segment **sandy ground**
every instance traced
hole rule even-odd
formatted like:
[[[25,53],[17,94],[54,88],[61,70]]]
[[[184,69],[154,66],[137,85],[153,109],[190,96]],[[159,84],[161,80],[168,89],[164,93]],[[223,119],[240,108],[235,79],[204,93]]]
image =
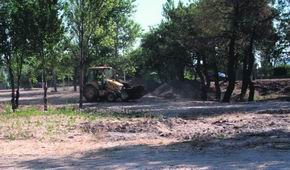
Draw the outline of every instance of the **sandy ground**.
[[[247,103],[239,103],[225,104],[212,102],[182,101],[166,100],[147,95],[142,100],[126,103],[100,103],[86,104],[86,109],[92,112],[96,111],[111,112],[122,112],[126,114],[144,112],[158,116],[154,118],[131,118],[91,120],[67,117],[39,117],[23,118],[24,120],[13,119],[1,120],[0,131],[0,169],[290,169],[290,103],[275,101]],[[61,107],[66,104],[75,105],[78,95],[70,90],[61,90],[57,93],[49,93],[49,103],[55,107]],[[41,104],[41,89],[34,89],[30,91],[23,91],[21,99],[21,105]],[[1,90],[0,95],[0,103],[9,102],[9,91]],[[12,130],[18,129],[17,133]]]
[[[119,102],[109,103],[105,102],[95,103],[85,103],[86,110],[98,112],[111,112],[134,113],[143,112],[151,114],[161,114],[165,116],[179,116],[183,117],[201,114],[208,114],[210,115],[215,114],[235,112],[252,112],[268,110],[290,109],[290,102],[284,101],[269,101],[245,103],[230,103],[232,104],[208,101],[208,102],[184,100],[168,100],[160,98],[154,96],[146,95],[141,99],[136,101],[126,102]],[[71,106],[78,107],[79,92],[73,92],[72,87],[67,88],[59,88],[59,92],[49,92],[48,97],[48,102],[51,107],[56,107]],[[29,91],[25,90],[21,90],[20,103],[21,106],[41,106],[43,94],[42,93],[42,89],[34,89]],[[9,103],[10,99],[10,90],[0,90],[0,103]]]
[[[199,169],[288,169],[290,157],[290,111],[280,111],[279,112],[239,113],[206,117],[202,116],[185,119],[177,118],[146,118],[102,119],[93,121],[87,120],[74,120],[75,123],[69,124],[70,117],[38,117],[24,118],[26,122],[21,125],[21,129],[25,129],[25,139],[21,134],[12,140],[5,135],[0,136],[0,169],[97,169],[182,169],[186,168]],[[54,122],[54,129],[39,130],[46,126],[48,122]],[[0,127],[1,134],[5,134],[10,126],[5,124]],[[12,123],[17,129],[13,119],[5,122]],[[50,131],[56,131],[53,133],[46,133]],[[41,124],[39,127],[34,124]]]
[[[136,145],[123,146],[119,144],[117,147],[101,148],[94,143],[85,143],[91,147],[87,150],[83,149],[79,145],[84,143],[77,143],[75,142],[65,147],[78,147],[80,151],[70,154],[64,156],[63,154],[43,154],[39,155],[31,154],[22,154],[20,157],[13,154],[0,156],[0,169],[285,169],[289,169],[290,163],[289,164],[290,155],[289,151],[266,149],[262,150],[256,149],[222,150],[218,149],[214,150],[200,151],[192,150],[188,145],[174,144],[166,146]],[[51,146],[51,150],[63,150],[65,145],[55,144]],[[42,153],[46,151],[34,144],[32,147]],[[28,147],[27,143],[25,145],[18,144],[16,148],[21,147]]]

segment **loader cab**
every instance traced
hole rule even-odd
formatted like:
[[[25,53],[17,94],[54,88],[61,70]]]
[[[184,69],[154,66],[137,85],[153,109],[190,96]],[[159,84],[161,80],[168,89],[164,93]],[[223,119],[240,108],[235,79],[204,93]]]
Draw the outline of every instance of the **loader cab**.
[[[92,67],[90,68],[89,68],[86,78],[86,82],[101,81],[102,81],[106,79],[111,79],[113,76],[113,71],[112,67]]]
[[[113,76],[113,71],[112,67],[93,67],[89,68],[86,76],[86,80],[85,83],[90,83],[94,82],[98,84],[99,87],[103,88],[105,87],[106,79],[111,79]]]

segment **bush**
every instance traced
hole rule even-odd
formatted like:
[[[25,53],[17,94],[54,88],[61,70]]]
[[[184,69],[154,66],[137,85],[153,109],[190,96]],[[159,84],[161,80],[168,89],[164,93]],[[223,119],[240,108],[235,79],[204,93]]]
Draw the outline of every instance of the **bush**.
[[[286,65],[284,66],[280,66],[273,69],[273,76],[276,77],[285,77],[289,76],[290,70],[290,66]]]

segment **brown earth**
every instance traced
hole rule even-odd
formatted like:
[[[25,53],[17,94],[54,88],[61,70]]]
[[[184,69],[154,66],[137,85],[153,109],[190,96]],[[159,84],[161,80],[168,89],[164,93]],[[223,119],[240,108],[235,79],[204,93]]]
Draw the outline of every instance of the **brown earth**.
[[[170,100],[149,94],[140,100],[124,103],[120,102],[114,103],[85,103],[86,111],[92,114],[96,112],[112,113],[117,112],[129,116],[140,114],[139,118],[101,118],[94,120],[77,116],[63,116],[59,115],[49,116],[16,117],[8,118],[0,115],[0,169],[187,169],[287,169],[290,165],[290,102],[282,101],[277,96],[287,96],[288,80],[263,80],[255,85],[260,86],[259,95],[265,98],[262,100],[275,99],[279,100],[247,103],[234,103],[228,104],[209,101],[205,102],[193,101],[180,95],[179,90],[183,89],[183,84],[173,90],[165,84],[167,91],[173,91],[173,96]],[[77,106],[78,93],[72,92],[72,88],[60,88],[58,93],[49,92],[49,102],[51,107]],[[34,89],[29,91],[22,91],[20,100],[22,107],[28,107],[35,104],[41,110],[42,94],[42,89]],[[2,104],[10,101],[10,92],[6,90],[0,90],[0,114],[8,108]],[[265,96],[260,93],[267,88]],[[161,94],[165,92],[159,89]],[[238,94],[238,89],[234,92]]]
[[[154,91],[150,92],[145,96],[146,100],[153,97],[156,98],[168,100],[187,100],[200,101],[200,84],[196,81],[170,81],[172,82],[165,83],[158,87]],[[271,100],[286,101],[288,100],[288,96],[290,92],[290,79],[273,79],[269,80],[255,80],[256,93],[255,97],[257,101],[267,101]],[[58,92],[48,91],[48,101],[50,105],[57,106],[67,105],[71,104],[75,104],[79,101],[79,96],[78,92],[73,92],[73,87],[60,87]],[[20,95],[20,105],[41,105],[43,101],[43,90],[41,89],[23,90],[22,88]],[[6,103],[10,103],[11,94],[10,90],[0,90],[0,104]],[[241,82],[237,81],[235,89],[233,95],[233,99],[238,99],[241,87]],[[212,82],[209,92],[209,99],[213,101],[215,98],[215,92],[214,85]],[[222,94],[226,91],[227,83],[221,81]],[[138,81],[136,84],[141,85],[139,84],[143,82]],[[3,109],[3,106],[0,106],[0,109]],[[143,101],[142,99],[139,101]]]
[[[200,95],[200,83],[197,81],[191,81],[187,80],[185,81],[172,81],[165,83],[161,85],[151,92],[150,91],[149,95],[158,97],[166,99],[186,99],[197,100],[195,101],[201,100]],[[289,99],[288,96],[290,93],[290,79],[272,79],[270,80],[258,80],[254,81],[256,90],[255,97],[256,101],[273,100],[282,100],[284,101]],[[233,93],[233,99],[237,102],[239,99],[239,95],[241,90],[242,82],[237,80],[235,89]],[[215,89],[213,81],[210,88],[208,92],[208,99],[214,101],[215,99]],[[226,90],[227,86],[227,82],[220,82],[222,94],[224,94]]]
[[[178,118],[126,118],[118,119],[118,118],[91,120],[80,117],[52,116],[42,116],[6,119],[4,125],[1,119],[0,134],[0,169],[97,169],[182,169],[186,168],[201,169],[286,169],[290,166],[289,162],[290,154],[290,111],[280,111],[271,112],[223,114],[222,115],[206,117],[202,116],[184,119]],[[10,127],[19,128],[13,139],[7,134],[12,133]]]

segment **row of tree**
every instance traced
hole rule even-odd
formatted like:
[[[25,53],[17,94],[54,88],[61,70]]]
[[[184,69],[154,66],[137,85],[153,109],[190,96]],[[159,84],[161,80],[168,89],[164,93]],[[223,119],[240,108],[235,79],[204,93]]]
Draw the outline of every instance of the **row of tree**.
[[[27,84],[30,86],[34,83],[42,82],[44,110],[47,110],[47,93],[49,80],[53,84],[55,92],[57,89],[57,80],[67,78],[72,78],[74,83],[75,90],[77,90],[77,83],[79,83],[80,91],[80,109],[83,105],[82,92],[85,72],[86,68],[93,65],[122,63],[126,58],[124,56],[133,45],[136,38],[140,33],[140,26],[131,19],[134,12],[134,0],[44,0],[40,1],[36,0],[7,0],[0,3],[0,66],[8,73],[8,77],[11,90],[11,104],[14,112],[19,106],[20,88]]]
[[[83,108],[83,90],[84,76],[87,68],[94,65],[108,64],[123,71],[147,74],[155,72],[162,81],[183,80],[190,75],[197,75],[201,83],[201,95],[203,100],[207,100],[207,93],[210,86],[211,72],[215,77],[216,99],[221,100],[222,96],[219,81],[219,72],[227,72],[229,82],[227,90],[222,100],[226,103],[230,101],[235,85],[237,68],[242,68],[243,72],[242,78],[243,82],[240,99],[244,101],[248,90],[250,90],[248,100],[252,101],[254,97],[253,73],[255,65],[259,62],[265,68],[273,65],[274,61],[285,60],[289,54],[290,27],[289,0],[198,0],[185,4],[180,2],[176,5],[175,0],[167,0],[163,11],[165,19],[159,25],[143,35],[140,48],[132,50],[136,37],[140,36],[140,26],[131,19],[135,9],[134,0],[7,0],[0,4],[0,65],[8,74],[11,90],[11,104],[14,111],[19,107],[20,87],[42,81],[44,110],[47,110],[47,95],[48,83],[49,81],[57,92],[57,81],[66,78],[72,78],[75,92],[79,83],[80,98],[79,107]]]
[[[141,47],[132,53],[135,58],[139,58],[141,62],[137,64],[145,70],[156,71],[163,81],[176,80],[184,80],[187,71],[194,75],[198,75],[201,82],[201,96],[203,100],[207,100],[207,93],[210,86],[210,74],[213,73],[215,77],[216,99],[221,100],[221,91],[219,83],[219,72],[226,72],[228,76],[228,87],[221,101],[230,102],[233,91],[235,88],[237,68],[242,68],[242,88],[240,96],[240,100],[244,101],[246,96],[247,90],[249,89],[248,101],[254,101],[254,94],[253,71],[257,63],[261,62],[263,67],[270,66],[279,59],[288,59],[290,38],[290,28],[289,1],[255,0],[200,0],[185,4],[180,2],[177,6],[173,0],[168,0],[164,7],[164,13],[165,19],[158,27],[154,28],[144,36]]]
[[[47,76],[48,70],[52,67],[54,60],[53,58],[58,47],[62,39],[63,32],[63,28],[61,25],[61,18],[58,16],[59,6],[56,1],[24,1],[8,0],[0,4],[0,10],[1,14],[0,21],[0,50],[1,58],[8,71],[10,83],[12,91],[11,102],[12,108],[14,111],[19,107],[20,87],[21,80],[23,73],[24,64],[32,66],[32,65],[42,72],[44,95],[44,106],[47,111]]]

